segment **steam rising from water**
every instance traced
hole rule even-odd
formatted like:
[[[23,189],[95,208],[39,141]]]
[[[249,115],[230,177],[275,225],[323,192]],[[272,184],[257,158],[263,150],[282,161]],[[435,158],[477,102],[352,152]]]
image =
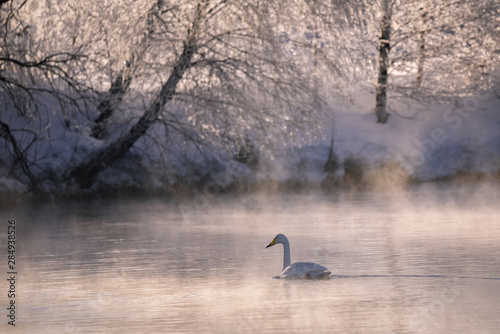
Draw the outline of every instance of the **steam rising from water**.
[[[229,198],[219,195],[212,197],[203,208],[193,209],[186,220],[178,206],[189,202],[172,203],[159,200],[133,200],[54,204],[41,207],[27,207],[7,213],[18,221],[22,254],[20,260],[19,331],[29,333],[60,333],[133,331],[138,332],[274,332],[280,330],[291,332],[330,331],[377,332],[439,332],[474,331],[479,328],[499,330],[500,252],[498,245],[500,211],[495,205],[499,192],[493,186],[476,187],[422,186],[405,193],[375,193],[324,195],[299,194],[284,196]],[[315,282],[307,281],[290,282],[270,279],[281,271],[282,251],[279,247],[263,249],[277,232],[285,233],[291,241],[292,261],[315,261],[328,267],[336,276],[328,281]]]

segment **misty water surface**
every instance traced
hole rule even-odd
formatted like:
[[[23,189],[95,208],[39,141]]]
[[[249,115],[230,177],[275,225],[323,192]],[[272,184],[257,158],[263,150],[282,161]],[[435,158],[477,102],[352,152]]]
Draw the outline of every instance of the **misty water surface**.
[[[421,187],[407,193],[394,195],[376,193],[327,195],[249,196],[237,198],[215,194],[203,201],[188,199],[174,203],[165,199],[133,200],[97,200],[26,206],[2,212],[2,220],[16,219],[18,226],[18,315],[16,329],[8,328],[9,332],[28,333],[269,333],[278,331],[292,333],[318,332],[323,333],[411,333],[500,332],[500,211],[498,207],[499,191],[491,188],[445,186],[440,189],[436,187]],[[286,233],[291,243],[292,261],[315,261],[328,267],[334,276],[329,281],[287,281],[270,278],[281,272],[283,251],[281,246],[264,249],[277,233]],[[1,238],[2,250],[7,239]]]

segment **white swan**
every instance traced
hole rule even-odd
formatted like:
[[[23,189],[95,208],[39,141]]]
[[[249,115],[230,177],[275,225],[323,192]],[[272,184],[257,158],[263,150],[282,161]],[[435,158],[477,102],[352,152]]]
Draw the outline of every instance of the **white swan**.
[[[284,250],[283,271],[279,277],[283,279],[327,279],[331,273],[327,268],[323,266],[316,263],[299,262],[291,264],[290,249],[290,245],[288,240],[286,236],[282,234],[278,234],[271,242],[266,248],[268,248],[276,244],[283,244]]]

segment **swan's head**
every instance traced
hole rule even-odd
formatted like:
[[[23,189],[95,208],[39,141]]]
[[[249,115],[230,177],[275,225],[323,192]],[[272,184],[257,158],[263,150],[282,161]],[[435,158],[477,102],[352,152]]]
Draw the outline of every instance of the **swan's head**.
[[[271,242],[266,248],[268,248],[276,244],[284,244],[287,240],[286,236],[282,234],[279,234],[275,236],[275,237]]]

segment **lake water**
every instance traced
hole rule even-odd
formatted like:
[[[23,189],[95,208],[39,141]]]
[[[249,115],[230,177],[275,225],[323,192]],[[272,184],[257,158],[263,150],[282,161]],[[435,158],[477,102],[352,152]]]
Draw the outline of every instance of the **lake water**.
[[[374,193],[325,195],[299,194],[284,196],[248,196],[239,198],[215,194],[175,202],[159,199],[137,200],[99,200],[32,205],[0,211],[4,229],[0,243],[1,249],[6,250],[7,219],[15,219],[18,229],[17,240],[16,327],[9,326],[4,314],[0,330],[15,333],[298,333],[453,333],[459,332],[500,333],[500,191],[492,187],[449,187],[422,186],[403,194]],[[332,271],[333,278],[325,281],[290,281],[271,278],[281,273],[283,250],[281,245],[264,249],[277,233],[285,233],[291,242],[292,261],[315,261]],[[5,314],[7,286],[3,278],[1,303]]]

